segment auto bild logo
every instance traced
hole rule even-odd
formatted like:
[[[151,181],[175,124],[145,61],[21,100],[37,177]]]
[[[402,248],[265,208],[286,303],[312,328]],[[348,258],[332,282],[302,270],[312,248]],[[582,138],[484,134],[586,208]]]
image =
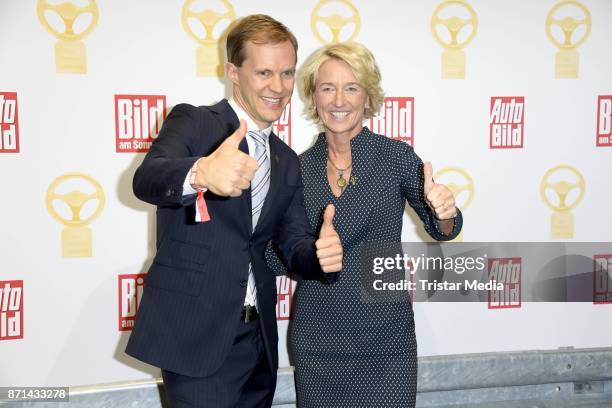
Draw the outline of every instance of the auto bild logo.
[[[0,153],[19,153],[19,140],[18,117],[17,94],[16,92],[0,92]]]
[[[612,146],[612,95],[604,95],[598,97],[597,124],[596,146],[601,147],[605,147]]]
[[[488,278],[489,282],[495,281],[504,285],[502,290],[493,289],[489,291],[488,302],[488,309],[520,308],[522,303],[521,290],[521,284],[522,264],[520,256],[512,258],[488,258]]]
[[[612,304],[612,254],[602,254],[600,255],[594,255],[594,277],[593,298],[595,304]]]
[[[23,280],[13,280],[11,281],[0,281],[0,341],[18,339],[23,339]]]
[[[524,139],[524,96],[513,96],[511,97],[491,97],[490,110],[490,149],[498,149],[522,148]]]
[[[291,316],[291,310],[293,293],[295,288],[295,283],[290,277],[286,276],[277,276],[276,280],[277,294],[276,314],[277,320],[290,320]]]
[[[153,142],[157,137],[161,128],[162,124],[166,117],[166,95],[115,95],[116,148],[116,152],[120,153],[127,152],[147,152]]]
[[[118,288],[119,310],[119,323],[118,325],[119,331],[131,331],[134,325],[139,305],[142,298],[144,287],[144,281],[147,274],[124,274],[118,276]]]
[[[273,125],[273,132],[291,148],[291,105],[292,104],[288,103],[285,108],[281,116]]]
[[[370,127],[372,132],[383,135],[387,137],[405,142],[413,146],[414,144],[414,97],[385,97],[381,111],[370,119]]]

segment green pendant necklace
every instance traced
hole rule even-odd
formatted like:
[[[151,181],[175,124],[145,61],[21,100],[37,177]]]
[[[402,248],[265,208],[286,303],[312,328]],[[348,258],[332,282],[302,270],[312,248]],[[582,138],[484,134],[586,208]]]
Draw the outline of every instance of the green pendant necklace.
[[[344,189],[347,185],[347,181],[344,177],[344,172],[352,168],[352,162],[345,168],[340,168],[328,157],[329,162],[331,163],[333,167],[337,170],[338,174],[338,178],[336,182],[337,185],[342,189]],[[353,179],[353,177],[350,178]]]

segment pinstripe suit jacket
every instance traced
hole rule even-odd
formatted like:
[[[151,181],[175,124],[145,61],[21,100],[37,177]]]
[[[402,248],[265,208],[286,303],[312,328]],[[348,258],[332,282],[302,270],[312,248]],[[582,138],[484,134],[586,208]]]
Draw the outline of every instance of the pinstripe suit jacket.
[[[157,206],[157,252],[145,282],[145,290],[139,309],[136,323],[126,349],[127,354],[158,367],[185,375],[202,377],[214,373],[226,358],[231,348],[245,298],[249,262],[252,263],[258,294],[258,306],[265,343],[272,371],[278,366],[277,345],[278,340],[275,314],[276,292],[275,276],[266,267],[263,253],[267,244],[273,237],[287,263],[306,279],[320,279],[325,277],[318,263],[313,237],[303,204],[303,189],[298,156],[274,134],[270,134],[271,176],[270,187],[256,229],[252,232],[251,191],[246,190],[237,198],[219,197],[208,191],[205,196],[211,220],[203,223],[194,223],[195,196],[183,197],[182,187],[187,173],[197,159],[214,151],[239,125],[238,116],[224,99],[216,105],[197,107],[185,104],[177,105],[167,117],[157,139],[136,172],[133,181],[134,194],[140,199]],[[239,148],[247,153],[247,142],[243,140]]]

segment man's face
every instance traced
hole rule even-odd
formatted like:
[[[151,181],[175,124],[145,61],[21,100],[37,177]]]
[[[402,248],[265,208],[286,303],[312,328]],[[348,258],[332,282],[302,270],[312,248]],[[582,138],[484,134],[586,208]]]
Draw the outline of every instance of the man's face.
[[[245,57],[242,66],[238,67],[231,63],[227,63],[226,68],[227,76],[234,85],[233,92],[234,98],[239,106],[249,115],[260,128],[267,128],[280,117],[286,105],[290,101],[294,86],[295,76],[296,55],[292,44],[288,41],[276,44],[256,44],[249,41],[244,46]]]

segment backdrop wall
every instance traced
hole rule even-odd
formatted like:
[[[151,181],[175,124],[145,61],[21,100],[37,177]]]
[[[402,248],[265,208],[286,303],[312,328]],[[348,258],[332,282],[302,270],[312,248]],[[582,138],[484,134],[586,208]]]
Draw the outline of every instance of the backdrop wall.
[[[2,64],[0,68],[0,163],[2,194],[0,205],[0,385],[75,385],[144,378],[159,372],[122,354],[140,298],[143,278],[155,252],[155,208],[134,198],[130,180],[170,108],[177,103],[210,104],[229,94],[230,88],[218,74],[218,61],[224,58],[222,33],[232,19],[253,13],[267,13],[284,22],[299,38],[299,63],[324,42],[356,40],[371,48],[380,66],[387,98],[384,110],[368,124],[377,132],[412,143],[420,157],[433,163],[437,181],[452,184],[465,217],[462,239],[466,241],[612,241],[609,176],[612,170],[612,52],[612,3],[606,0],[562,1],[422,1],[308,0],[292,1],[104,1],[84,0],[71,3],[5,0],[0,2]],[[510,350],[611,346],[612,330],[610,323],[612,286],[604,282],[594,289],[600,301],[592,303],[512,303],[501,309],[485,303],[415,305],[420,356]],[[309,147],[318,129],[302,117],[303,104],[297,91],[276,130],[297,153]],[[284,342],[293,282],[279,277],[279,319],[281,367],[289,364]],[[402,235],[405,241],[425,240],[422,229],[407,210]],[[600,254],[605,275],[612,255]]]

